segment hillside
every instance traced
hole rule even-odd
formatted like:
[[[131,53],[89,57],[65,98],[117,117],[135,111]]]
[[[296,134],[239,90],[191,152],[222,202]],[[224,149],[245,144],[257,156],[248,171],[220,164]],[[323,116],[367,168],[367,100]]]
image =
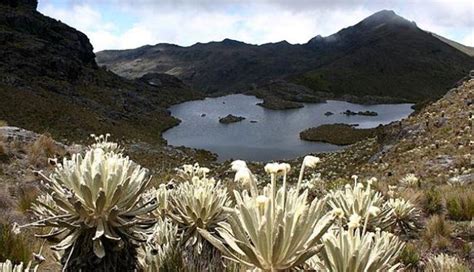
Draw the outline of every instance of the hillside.
[[[128,78],[135,78],[151,72],[159,72],[174,75],[190,85],[203,90],[209,95],[238,92],[250,92],[261,96],[277,96],[286,100],[299,101],[316,101],[320,99],[335,98],[367,103],[382,101],[420,101],[440,97],[471,69],[474,67],[474,58],[462,52],[419,28],[413,23],[397,15],[392,11],[381,11],[352,26],[327,37],[317,36],[305,44],[290,44],[285,41],[260,45],[254,45],[227,39],[220,42],[200,43],[187,47],[168,44],[147,45],[136,49],[124,50],[105,50],[97,53],[97,63],[118,74]]]
[[[201,98],[201,95],[172,76],[155,74],[138,80],[126,80],[99,67],[96,63],[92,45],[84,34],[58,21],[45,16],[36,11],[37,1],[33,0],[14,1],[0,1],[0,78],[0,120],[6,120],[8,124],[40,132],[49,131],[55,138],[72,140],[83,139],[91,133],[110,132],[118,138],[140,139],[152,142],[160,142],[160,132],[178,123],[165,109],[171,105],[187,100]]]
[[[401,271],[422,271],[428,260],[435,254],[442,252],[456,257],[472,269],[474,265],[474,251],[472,245],[474,234],[471,221],[474,211],[474,172],[473,147],[474,77],[456,88],[451,90],[441,99],[429,105],[419,112],[402,121],[386,126],[378,137],[357,143],[339,152],[320,154],[321,160],[314,170],[313,178],[303,181],[312,196],[327,196],[329,191],[352,184],[352,175],[357,174],[359,180],[365,183],[368,178],[377,177],[373,187],[385,197],[400,197],[409,201],[417,212],[412,219],[416,227],[397,234],[407,244],[398,261],[402,263]],[[0,245],[1,253],[17,262],[30,260],[32,253],[41,248],[41,241],[29,231],[22,231],[21,236],[15,236],[9,230],[13,221],[22,224],[32,220],[29,209],[37,195],[42,192],[40,178],[34,174],[34,169],[49,173],[53,168],[48,162],[49,157],[67,157],[74,153],[84,150],[84,146],[60,144],[47,136],[16,128],[4,127],[0,123],[0,211],[4,216],[0,218],[0,229],[7,246]],[[234,181],[234,175],[229,164],[210,164],[210,172],[230,190],[241,190],[240,184]],[[158,174],[169,173],[166,177],[153,179],[154,185],[171,180],[180,180],[172,166],[154,163],[151,169]],[[42,251],[47,260],[41,264],[42,271],[56,271],[60,269],[48,246]],[[248,165],[259,179],[266,176],[262,163],[253,163]],[[292,170],[287,178],[289,186],[295,185],[298,175],[298,170]],[[192,271],[184,263],[172,262],[171,267],[175,270]],[[303,158],[288,162],[293,166],[299,166]]]

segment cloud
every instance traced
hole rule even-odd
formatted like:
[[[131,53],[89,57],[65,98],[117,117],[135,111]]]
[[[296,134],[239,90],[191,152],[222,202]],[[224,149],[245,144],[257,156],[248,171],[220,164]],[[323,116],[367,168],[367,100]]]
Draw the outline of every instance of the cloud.
[[[455,1],[449,0],[374,1],[338,0],[295,0],[291,1],[277,0],[193,0],[163,0],[159,1],[145,0],[128,1],[118,0],[74,0],[64,1],[45,0],[40,2],[39,10],[47,15],[60,20],[78,29],[88,35],[95,50],[135,48],[143,45],[165,42],[187,46],[199,42],[217,41],[229,38],[256,44],[286,40],[291,43],[304,43],[316,35],[327,36],[343,28],[354,24],[380,9],[392,9],[405,18],[416,21],[420,27],[463,43],[474,45],[472,40],[474,25],[474,2],[462,0]]]

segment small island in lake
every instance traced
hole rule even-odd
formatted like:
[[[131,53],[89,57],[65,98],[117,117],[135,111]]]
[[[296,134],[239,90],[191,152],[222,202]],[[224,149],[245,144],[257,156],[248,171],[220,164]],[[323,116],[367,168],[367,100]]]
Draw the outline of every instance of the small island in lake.
[[[263,98],[263,102],[257,103],[257,105],[261,106],[268,109],[277,110],[285,110],[290,109],[303,108],[304,106],[302,103],[286,100],[279,98],[275,96],[268,96]]]
[[[301,132],[300,133],[300,139],[308,141],[313,141],[324,142],[337,145],[346,145],[353,144],[366,138],[375,137],[377,128],[363,129],[358,129],[353,126],[355,125],[341,124],[327,124],[316,127],[307,129]]]
[[[245,117],[239,116],[235,116],[231,114],[229,114],[225,117],[221,118],[219,118],[219,122],[224,124],[228,124],[232,123],[239,122],[246,119]]]
[[[347,110],[341,113],[344,114],[348,116],[358,115],[367,116],[378,116],[378,113],[374,111],[362,111],[356,112],[349,110]]]

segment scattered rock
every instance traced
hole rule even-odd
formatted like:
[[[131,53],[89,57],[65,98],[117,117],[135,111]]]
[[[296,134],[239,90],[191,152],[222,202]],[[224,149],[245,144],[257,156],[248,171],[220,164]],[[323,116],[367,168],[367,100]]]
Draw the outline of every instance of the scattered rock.
[[[326,116],[330,116],[334,114],[335,113],[329,111],[324,114]]]
[[[257,121],[255,120],[251,120],[250,123],[257,123]]]
[[[230,114],[225,117],[219,119],[219,122],[225,124],[233,123],[238,122],[239,122],[246,119],[245,117],[239,116],[235,116],[231,114]]]

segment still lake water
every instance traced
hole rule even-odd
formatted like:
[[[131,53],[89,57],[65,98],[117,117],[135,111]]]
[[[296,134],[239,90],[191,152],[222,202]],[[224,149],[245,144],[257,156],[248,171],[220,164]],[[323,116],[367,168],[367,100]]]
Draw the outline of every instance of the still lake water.
[[[280,111],[266,109],[255,104],[262,101],[256,97],[237,94],[182,103],[168,108],[174,116],[182,121],[179,125],[166,131],[163,135],[170,145],[205,149],[218,154],[219,161],[230,159],[240,159],[248,161],[264,161],[290,159],[310,153],[333,151],[343,148],[332,144],[303,141],[299,139],[299,133],[306,128],[314,127],[324,124],[340,123],[359,124],[358,128],[370,128],[405,118],[413,111],[411,108],[412,104],[394,104],[362,105],[339,101],[327,101],[327,103],[309,104],[304,104],[304,108]],[[219,118],[230,114],[247,118],[240,122],[228,124],[219,124]],[[348,109],[355,112],[368,110],[377,112],[379,116],[347,116],[340,113]],[[323,115],[329,111],[335,115],[327,116]],[[258,121],[253,124],[249,121]]]

